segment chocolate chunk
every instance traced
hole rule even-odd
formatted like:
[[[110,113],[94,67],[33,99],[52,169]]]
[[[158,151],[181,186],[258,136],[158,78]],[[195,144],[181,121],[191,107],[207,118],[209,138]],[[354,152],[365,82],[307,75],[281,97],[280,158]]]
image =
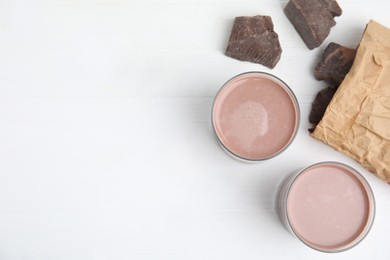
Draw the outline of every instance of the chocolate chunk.
[[[356,54],[356,50],[354,49],[347,48],[336,43],[331,42],[326,48],[322,54],[320,61],[317,64],[315,68],[314,73],[315,78],[319,80],[323,80],[331,84],[337,88],[341,83],[351,68]]]
[[[313,49],[321,45],[321,44],[329,34],[331,29],[336,23],[334,19],[335,16],[340,16],[342,12],[341,8],[335,0],[290,0],[286,6],[284,12],[299,34],[309,49]]]
[[[326,109],[330,102],[336,91],[336,89],[329,87],[326,88],[321,90],[317,93],[317,94],[312,104],[311,112],[310,113],[309,118],[309,122],[315,125],[317,125],[321,120],[324,114]]]
[[[236,17],[234,23],[228,44],[225,54],[230,57],[237,59],[237,60],[248,61],[261,64],[270,68],[274,68],[277,63],[280,59],[282,50],[279,41],[277,33],[273,29],[273,24],[270,16],[256,16],[252,17]]]
[[[328,10],[332,13],[333,17],[337,16],[341,16],[342,12],[342,10],[338,4],[336,0],[322,0],[322,4],[326,6]]]

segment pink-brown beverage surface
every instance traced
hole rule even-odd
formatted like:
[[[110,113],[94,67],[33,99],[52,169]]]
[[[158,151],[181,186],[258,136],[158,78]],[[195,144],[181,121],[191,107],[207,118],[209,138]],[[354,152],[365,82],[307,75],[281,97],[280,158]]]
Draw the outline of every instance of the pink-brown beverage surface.
[[[296,235],[305,243],[320,250],[337,250],[346,246],[359,238],[367,226],[370,211],[369,194],[367,190],[358,177],[351,169],[338,165],[317,165],[306,170],[295,180],[290,189],[287,204],[287,211],[289,222]]]
[[[297,130],[299,114],[298,104],[293,94],[283,82],[268,74],[252,72],[239,75],[226,83],[216,97],[213,108],[213,126],[218,137],[223,146],[230,152],[239,157],[250,160],[260,160],[270,158],[285,149],[294,137]]]

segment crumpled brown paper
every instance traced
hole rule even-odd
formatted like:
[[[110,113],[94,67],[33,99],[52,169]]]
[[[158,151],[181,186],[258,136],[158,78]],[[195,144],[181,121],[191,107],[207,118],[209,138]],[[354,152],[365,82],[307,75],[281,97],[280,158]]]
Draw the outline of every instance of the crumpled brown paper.
[[[360,163],[367,169],[375,174],[380,178],[390,184],[390,29],[374,21],[370,21],[367,26],[357,52],[355,60],[351,69],[335,94],[326,111],[323,118],[312,134],[313,137],[351,157]]]

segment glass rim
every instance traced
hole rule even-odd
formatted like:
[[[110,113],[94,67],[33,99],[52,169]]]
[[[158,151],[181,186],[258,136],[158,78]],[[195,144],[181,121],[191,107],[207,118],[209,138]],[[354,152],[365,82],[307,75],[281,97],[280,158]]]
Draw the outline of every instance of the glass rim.
[[[367,236],[371,229],[373,225],[376,213],[376,205],[375,198],[374,194],[370,185],[364,176],[358,171],[354,168],[344,163],[339,162],[335,161],[324,161],[315,163],[306,167],[293,176],[293,180],[291,182],[288,186],[284,200],[286,207],[284,210],[286,217],[287,223],[289,228],[298,239],[307,246],[315,250],[326,253],[336,253],[345,251],[350,249],[354,247],[360,243]],[[338,247],[334,249],[327,249],[320,247],[318,247],[313,244],[306,241],[296,232],[291,224],[287,208],[290,191],[292,187],[298,178],[306,171],[320,165],[337,165],[346,168],[354,174],[364,188],[367,194],[369,210],[368,214],[367,221],[362,230],[353,240],[345,245]]]
[[[222,148],[236,159],[246,162],[256,162],[265,161],[273,158],[279,155],[283,152],[292,144],[296,137],[299,129],[301,117],[300,119],[300,108],[298,100],[295,94],[289,86],[288,84],[278,77],[270,73],[261,71],[248,71],[236,75],[232,77],[223,84],[220,88],[215,96],[212,104],[211,117],[212,128],[217,139]],[[289,140],[283,148],[275,153],[263,158],[258,158],[254,159],[248,158],[243,157],[233,152],[229,149],[226,146],[221,140],[216,130],[215,122],[214,117],[214,113],[217,99],[220,95],[225,87],[232,81],[237,78],[249,74],[257,74],[265,76],[277,81],[279,86],[283,88],[288,94],[294,106],[296,114],[296,120],[295,124],[294,131]]]

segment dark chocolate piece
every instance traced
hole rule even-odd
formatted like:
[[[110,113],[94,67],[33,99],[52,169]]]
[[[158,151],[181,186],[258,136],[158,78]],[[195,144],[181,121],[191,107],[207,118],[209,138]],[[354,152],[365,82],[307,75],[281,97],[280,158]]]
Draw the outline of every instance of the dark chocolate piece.
[[[335,0],[290,0],[286,6],[284,12],[299,34],[309,49],[313,49],[321,45],[321,44],[329,34],[331,29],[336,23],[334,19],[335,16],[340,16],[342,12],[341,8]]]
[[[252,17],[236,17],[234,23],[228,44],[225,54],[230,57],[237,59],[237,60],[248,61],[261,64],[270,68],[274,68],[277,63],[280,59],[282,50],[279,41],[277,33],[273,29],[273,24],[270,16],[256,16]]]
[[[324,114],[326,109],[334,95],[336,91],[336,89],[329,87],[326,88],[321,90],[317,93],[317,94],[312,104],[311,112],[310,113],[309,118],[309,122],[315,125],[317,125],[321,120]]]
[[[323,80],[329,83],[337,89],[351,68],[356,55],[356,50],[354,49],[347,48],[336,43],[331,42],[326,48],[322,54],[320,61],[317,64],[315,68],[314,73],[315,78],[319,80]]]

